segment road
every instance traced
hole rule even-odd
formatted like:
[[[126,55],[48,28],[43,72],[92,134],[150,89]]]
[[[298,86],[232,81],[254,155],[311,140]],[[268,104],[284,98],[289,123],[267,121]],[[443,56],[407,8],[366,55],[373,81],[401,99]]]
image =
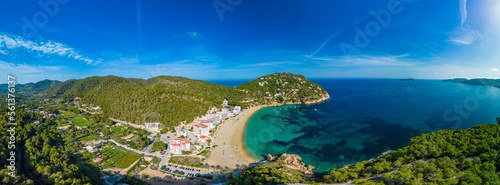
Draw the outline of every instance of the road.
[[[152,141],[151,141],[149,145],[145,147],[140,151],[145,152],[151,151],[152,147],[154,142],[159,141],[161,140],[156,138]]]
[[[24,145],[22,149],[21,149],[19,164],[19,168],[21,173],[26,175],[24,176],[28,178],[32,180],[33,180],[35,185],[43,185],[39,181],[30,174],[26,168],[26,164],[24,159],[25,153],[25,148]]]
[[[158,131],[152,130],[145,127],[145,126],[133,124],[132,123],[128,123],[124,121],[119,120],[112,118],[108,118],[118,123],[124,124],[130,126],[135,127],[133,128],[143,129],[149,132],[154,133],[159,133]]]
[[[116,144],[116,145],[128,150],[141,154],[154,156],[160,158],[162,158],[162,155],[158,153],[143,152],[132,148],[130,148],[127,146],[121,144],[111,139],[108,140],[112,142],[115,144]]]
[[[194,167],[183,166],[176,164],[172,164],[172,166],[167,166],[167,170],[165,171],[171,170],[173,173],[175,170],[184,172],[184,175],[186,175],[189,173],[194,175],[198,173],[201,175],[210,175],[214,177],[215,180],[217,174],[223,176],[224,174],[220,172],[218,173],[213,172],[215,171],[210,171],[207,169],[194,168]],[[195,169],[193,170],[188,170],[190,169]],[[183,167],[184,167],[184,169],[180,168]],[[175,167],[176,166],[178,167]]]
[[[159,165],[159,168],[164,165],[169,161],[170,155],[168,153],[164,153],[166,154],[162,156],[161,154],[154,152],[156,153],[144,152],[134,149],[130,148],[127,146],[121,144],[111,139],[108,140],[112,142],[116,145],[128,150],[133,151],[140,154],[149,155],[157,157],[161,159],[161,161]]]
[[[161,167],[161,166],[165,165],[169,160],[170,156],[171,155],[167,153],[166,152],[164,156],[163,156],[161,161],[159,165],[159,170]]]

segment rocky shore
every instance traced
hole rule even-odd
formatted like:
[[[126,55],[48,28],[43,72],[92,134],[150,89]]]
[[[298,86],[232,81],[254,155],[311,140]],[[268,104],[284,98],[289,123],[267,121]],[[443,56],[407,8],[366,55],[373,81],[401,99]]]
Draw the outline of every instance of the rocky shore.
[[[301,171],[306,175],[313,175],[315,174],[311,171],[316,167],[314,167],[310,165],[305,165],[302,161],[301,157],[297,155],[293,154],[287,154],[285,153],[279,156],[273,156],[269,154],[265,157],[267,157],[267,161],[273,162],[277,161],[279,162],[283,162],[283,165],[292,169],[300,170]]]
[[[319,103],[323,101],[327,100],[331,97],[329,96],[331,95],[327,94],[325,95],[321,98],[317,100],[308,101],[302,102],[286,102],[280,103],[274,102],[274,103],[270,105],[266,105],[270,107],[275,107],[285,105],[303,104],[312,104]]]

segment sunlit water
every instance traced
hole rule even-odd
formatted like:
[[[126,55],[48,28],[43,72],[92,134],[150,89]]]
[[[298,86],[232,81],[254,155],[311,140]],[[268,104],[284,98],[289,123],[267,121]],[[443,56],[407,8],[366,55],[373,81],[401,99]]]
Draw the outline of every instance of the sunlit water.
[[[322,86],[329,92],[331,99],[319,104],[309,105],[290,105],[265,108],[255,113],[249,121],[246,131],[246,144],[249,151],[256,156],[277,155],[284,153],[300,155],[305,163],[316,167],[315,171],[323,172],[349,164],[375,157],[388,150],[393,150],[408,144],[411,137],[416,136],[423,132],[429,132],[441,129],[449,129],[468,128],[476,124],[493,123],[500,114],[500,88],[459,84],[431,80],[404,81],[388,79],[334,79],[332,80],[311,80]]]

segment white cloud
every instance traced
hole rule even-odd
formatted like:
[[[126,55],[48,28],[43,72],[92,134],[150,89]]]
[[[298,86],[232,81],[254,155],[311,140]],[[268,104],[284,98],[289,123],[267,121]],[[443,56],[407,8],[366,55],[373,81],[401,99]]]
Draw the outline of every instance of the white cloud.
[[[404,58],[410,55],[405,54],[404,55],[390,56],[355,56],[343,57],[345,56],[339,57],[322,57],[312,58],[308,61],[314,62],[322,66],[415,66],[416,63],[407,60]]]
[[[0,54],[7,55],[9,54],[5,51],[0,49]]]
[[[479,31],[475,30],[469,26],[468,25],[464,25],[464,26],[459,27],[456,29],[451,33],[450,32],[450,36],[447,41],[449,41],[455,44],[460,45],[469,45],[473,43],[475,41],[482,38],[483,37],[481,33]]]
[[[36,65],[18,64],[10,63],[3,61],[0,60],[0,68],[10,73],[17,74],[23,74],[38,73],[49,70],[50,71],[54,71],[59,70],[62,68],[59,66],[46,66]]]
[[[493,68],[489,71],[493,72],[497,72],[498,70],[498,68]]]
[[[266,62],[253,64],[249,64],[246,66],[275,66],[280,67],[292,65],[300,65],[304,63],[300,62],[286,61],[283,61],[279,62]]]
[[[30,40],[27,40],[19,36],[12,36],[5,34],[0,34],[0,49],[6,49],[11,50],[20,48],[25,50],[29,52],[35,52],[39,54],[39,56],[48,55],[53,55],[62,56],[85,62],[86,64],[93,65],[100,63],[102,60],[100,59],[94,60],[80,54],[73,48],[61,43],[50,41],[46,41],[34,42]],[[4,54],[4,51],[0,53]]]
[[[7,74],[13,74],[16,78],[16,82],[20,84],[31,82],[37,82],[44,79],[59,80],[63,80],[71,78],[75,78],[74,74],[66,73],[67,71],[64,66],[52,66],[34,65],[24,64],[26,63],[18,64],[4,61],[0,60],[0,76],[7,76]]]
[[[461,19],[461,25],[465,25],[464,24],[467,18],[468,13],[467,12],[467,0],[459,0],[460,5]]]
[[[190,37],[194,39],[196,39],[200,38],[200,35],[196,32],[187,32],[186,34]]]

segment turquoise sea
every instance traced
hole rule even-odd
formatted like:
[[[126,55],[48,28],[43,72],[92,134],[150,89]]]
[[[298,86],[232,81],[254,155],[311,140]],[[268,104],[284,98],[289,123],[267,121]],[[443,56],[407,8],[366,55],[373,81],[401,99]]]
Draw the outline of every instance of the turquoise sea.
[[[386,151],[396,149],[408,144],[410,138],[424,132],[430,132],[442,129],[465,129],[477,124],[493,123],[500,114],[500,89],[486,86],[477,86],[431,80],[404,81],[392,79],[323,79],[312,81],[322,86],[329,92],[331,99],[314,105],[288,105],[261,109],[252,116],[246,128],[246,144],[249,151],[256,156],[262,157],[268,154],[277,155],[284,153],[297,154],[302,157],[304,163],[316,167],[315,172],[323,172],[349,164],[375,157]]]

